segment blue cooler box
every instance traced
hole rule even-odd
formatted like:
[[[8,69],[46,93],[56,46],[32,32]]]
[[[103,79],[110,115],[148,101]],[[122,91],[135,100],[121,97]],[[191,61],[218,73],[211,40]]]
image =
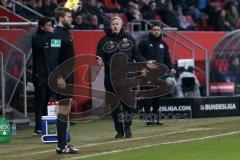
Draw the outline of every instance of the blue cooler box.
[[[42,128],[42,135],[41,140],[45,143],[49,143],[58,142],[57,133],[57,125],[56,127],[57,120],[57,116],[42,116],[42,120],[41,124]],[[69,131],[67,131],[66,135],[66,139],[68,143],[70,140],[70,135]]]

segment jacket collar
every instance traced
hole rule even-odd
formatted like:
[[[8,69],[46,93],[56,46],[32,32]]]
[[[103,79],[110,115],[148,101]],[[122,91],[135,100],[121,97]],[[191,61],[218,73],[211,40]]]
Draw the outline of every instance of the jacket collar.
[[[161,42],[162,40],[162,35],[159,36],[161,37],[156,37],[150,33],[149,32],[148,37],[149,39],[154,42]]]

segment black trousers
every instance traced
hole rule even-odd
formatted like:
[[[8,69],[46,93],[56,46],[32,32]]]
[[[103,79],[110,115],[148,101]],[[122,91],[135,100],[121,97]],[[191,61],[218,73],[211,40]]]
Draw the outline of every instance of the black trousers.
[[[126,129],[130,129],[130,127],[132,124],[132,115],[131,115],[133,111],[133,109],[122,102],[121,102],[119,106],[117,106],[117,107],[114,111],[113,110],[111,114],[114,121],[114,124],[116,132],[122,135],[124,135],[124,130]]]
[[[158,122],[160,121],[159,110],[159,104],[158,106],[160,98],[154,98],[152,99],[147,99],[141,100],[142,104],[142,105],[144,108],[146,115],[145,120],[147,120],[147,122]]]
[[[132,124],[132,118],[133,108],[129,107],[129,106],[122,102],[120,102],[118,106],[117,105],[111,113],[111,115],[114,121],[114,126],[117,133],[124,135],[124,129],[130,129],[130,128]],[[110,86],[105,86],[106,90],[110,92],[115,93],[114,89]],[[108,96],[106,96],[106,103],[108,106],[108,103],[110,100]]]
[[[49,87],[47,85],[41,84],[34,84],[35,90],[35,102],[36,106],[35,107],[35,130],[41,130],[41,118],[42,116],[46,116],[47,114],[47,105],[49,98]]]

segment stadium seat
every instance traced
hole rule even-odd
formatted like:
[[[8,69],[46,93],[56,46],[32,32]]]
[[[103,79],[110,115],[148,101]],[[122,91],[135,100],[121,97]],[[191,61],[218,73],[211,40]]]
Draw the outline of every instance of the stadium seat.
[[[162,17],[158,15],[156,17],[157,20],[162,21]]]
[[[106,7],[110,9],[116,9],[116,7],[111,0],[102,0],[102,2],[104,5]]]

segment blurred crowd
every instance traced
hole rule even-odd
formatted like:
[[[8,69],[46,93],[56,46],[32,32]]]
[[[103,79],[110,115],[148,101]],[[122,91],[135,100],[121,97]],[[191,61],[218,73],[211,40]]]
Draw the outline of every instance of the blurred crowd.
[[[239,20],[240,0],[83,0],[79,2],[79,7],[73,12],[73,16],[75,29],[101,29],[109,22],[109,15],[114,14],[114,15],[119,14],[127,22],[144,19],[149,20],[158,20],[162,21],[171,27],[176,27],[180,30],[189,30],[187,31],[201,30],[231,31],[240,27],[239,24]],[[32,9],[48,17],[53,17],[55,8],[63,6],[66,0],[17,0]],[[16,12],[21,15],[31,20],[37,19],[33,14],[19,6],[16,6]],[[12,5],[9,0],[0,0],[1,4],[10,9]]]

